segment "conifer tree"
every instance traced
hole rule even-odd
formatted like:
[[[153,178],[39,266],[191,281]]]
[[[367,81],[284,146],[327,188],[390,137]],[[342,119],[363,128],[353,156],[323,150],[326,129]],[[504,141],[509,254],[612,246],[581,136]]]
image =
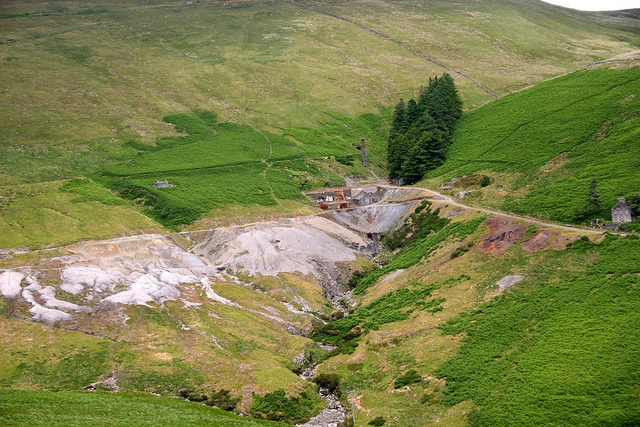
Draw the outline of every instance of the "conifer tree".
[[[418,105],[421,111],[427,111],[427,105],[430,104],[430,99],[432,98],[435,87],[439,81],[437,76],[434,78],[429,77],[429,83],[426,87],[422,87],[420,91],[420,97],[419,95]]]
[[[598,212],[603,204],[597,189],[597,181],[595,177],[591,181],[589,187],[589,191],[586,202],[586,211],[589,216]]]
[[[405,106],[402,100],[396,106],[388,142],[388,155],[389,175],[391,179],[398,179],[403,178],[410,183],[418,181],[426,172],[439,166],[444,161],[454,127],[462,112],[462,105],[453,80],[447,73],[441,77],[430,78],[427,86],[421,88],[418,100],[410,99]]]
[[[392,124],[391,133],[404,133],[407,129],[407,117],[405,104],[403,99],[400,99],[394,110],[394,114]]]
[[[462,103],[457,92],[453,80],[448,74],[444,74],[437,82],[426,101],[426,109],[429,113],[436,121],[441,129],[445,132],[451,134],[457,121],[462,116]]]
[[[421,113],[417,103],[414,99],[410,99],[407,104],[407,123],[411,126],[417,123],[420,119]]]

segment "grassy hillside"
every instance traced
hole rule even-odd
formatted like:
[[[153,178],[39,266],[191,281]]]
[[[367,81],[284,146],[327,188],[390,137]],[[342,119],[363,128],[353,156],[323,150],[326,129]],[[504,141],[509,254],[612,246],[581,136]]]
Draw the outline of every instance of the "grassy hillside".
[[[3,81],[10,82],[0,94],[3,152],[12,153],[17,146],[39,159],[64,151],[66,161],[56,166],[61,174],[75,158],[83,158],[86,145],[105,152],[118,151],[118,147],[132,137],[148,141],[172,132],[160,119],[167,114],[203,109],[215,111],[223,120],[244,124],[246,119],[263,129],[270,126],[315,126],[328,110],[351,116],[376,110],[378,105],[389,105],[416,90],[428,77],[444,70],[361,28],[284,1],[207,3],[188,5],[181,1],[155,2],[78,2],[13,2],[1,5],[2,26],[0,52]],[[401,39],[425,55],[472,75],[500,95],[576,68],[582,64],[637,49],[639,35],[605,27],[591,15],[563,10],[540,2],[494,0],[490,2],[399,2],[323,2],[318,5]],[[487,101],[491,98],[465,78],[456,78],[467,109]]]
[[[424,205],[399,232],[386,239],[400,250],[390,256],[386,266],[371,271],[356,284],[356,305],[348,316],[320,325],[313,337],[339,348],[328,355],[306,338],[290,335],[256,312],[276,312],[303,330],[305,321],[259,290],[272,288],[265,277],[255,289],[231,283],[215,283],[214,291],[246,308],[232,307],[206,299],[199,288],[183,288],[198,305],[167,302],[164,307],[123,307],[127,322],[107,311],[94,313],[74,331],[24,321],[25,307],[0,298],[3,352],[0,356],[0,388],[48,390],[48,394],[0,391],[0,420],[28,424],[36,417],[50,423],[86,423],[84,405],[94,405],[96,417],[115,405],[127,411],[144,411],[146,419],[157,420],[152,408],[167,405],[166,423],[172,423],[174,406],[196,424],[211,411],[173,399],[156,404],[153,397],[58,393],[98,382],[97,389],[108,388],[107,378],[114,374],[121,392],[140,391],[176,395],[187,389],[194,397],[227,388],[243,412],[251,412],[251,397],[283,388],[289,396],[315,396],[313,386],[294,375],[291,359],[302,352],[316,355],[316,363],[327,357],[314,372],[338,375],[342,401],[355,404],[357,425],[364,425],[381,415],[389,425],[527,425],[584,424],[635,425],[640,418],[638,381],[640,376],[637,295],[640,260],[640,238],[605,236],[580,237],[580,231],[562,232],[505,219],[489,218],[438,202]],[[505,290],[498,287],[499,280],[518,274],[521,280]],[[39,400],[30,411],[22,409],[30,399]],[[312,411],[319,411],[322,402],[314,401]],[[75,301],[72,295],[59,294],[59,298]],[[59,408],[68,408],[63,419]]]
[[[98,184],[84,179],[65,181],[54,181],[43,183],[0,187],[0,248],[12,248],[50,245],[55,246],[68,244],[81,239],[133,234],[143,232],[157,232],[163,229],[159,225],[135,210],[129,204]]]
[[[247,125],[216,123],[214,114],[201,112],[168,116],[165,120],[175,124],[176,128],[188,135],[161,138],[153,145],[130,142],[129,146],[138,151],[125,161],[111,164],[101,169],[96,179],[110,187],[124,197],[138,201],[150,216],[169,226],[188,224],[211,211],[236,205],[262,207],[276,206],[284,201],[307,201],[302,191],[324,186],[339,186],[344,184],[343,175],[358,176],[370,173],[362,166],[358,149],[361,138],[366,138],[371,167],[384,172],[386,122],[383,115],[362,115],[354,119],[333,114],[330,121],[322,122],[320,130],[297,128],[282,129],[283,134],[260,131]],[[153,187],[153,182],[167,180],[175,187],[157,189]]]
[[[316,384],[301,379],[294,359],[302,353],[323,361],[314,372],[338,375],[340,399],[355,410],[357,426],[382,416],[388,425],[474,425],[639,424],[640,366],[638,291],[640,239],[563,232],[486,216],[434,201],[384,242],[397,251],[381,256],[384,266],[363,273],[353,288],[355,304],[344,319],[332,310],[313,277],[292,274],[251,279],[251,287],[229,277],[211,284],[212,297],[201,287],[182,285],[189,302],[102,306],[98,296],[86,300],[62,290],[56,273],[68,260],[64,249],[1,256],[2,267],[40,265],[43,272],[37,279],[63,301],[91,305],[93,312],[79,311],[75,322],[48,326],[31,321],[30,306],[20,299],[0,298],[0,423],[26,425],[139,424],[246,425],[254,422],[180,400],[132,394],[136,392],[223,400],[237,411],[267,417],[286,406],[289,422],[309,417],[324,406]],[[442,68],[359,26],[287,1],[226,1],[103,0],[23,1],[0,4],[0,190],[0,247],[57,245],[77,240],[176,228],[200,228],[243,217],[309,212],[302,189],[341,184],[344,176],[365,177],[371,173],[359,164],[358,142],[366,137],[373,171],[384,173],[389,107],[400,97],[408,98]],[[640,39],[635,18],[575,12],[528,0],[436,1],[331,0],[306,3],[402,40],[422,55],[467,73],[503,97],[469,113],[460,123],[447,162],[426,179],[432,185],[477,172],[491,176],[491,184],[468,195],[470,201],[563,221],[578,221],[588,182],[597,177],[607,209],[615,198],[638,190],[640,68],[591,70],[566,75],[522,92],[508,94],[595,61],[639,49]],[[453,73],[468,111],[493,99],[464,76]],[[313,338],[338,346],[331,353],[296,332],[311,333]],[[516,274],[522,279],[506,290],[497,283]],[[300,295],[311,304],[312,314],[301,314]],[[167,179],[174,187],[155,189],[153,182]],[[122,393],[78,393],[88,387]],[[352,267],[374,268],[361,258]]]
[[[597,216],[610,219],[610,210],[619,197],[628,197],[639,190],[640,170],[638,162],[640,158],[640,119],[637,114],[640,108],[640,67],[625,69],[604,68],[578,72],[546,82],[526,91],[510,95],[467,114],[459,123],[445,164],[428,175],[427,182],[434,185],[447,181],[451,178],[483,173],[493,177],[493,183],[484,189],[474,188],[475,192],[466,197],[516,212],[566,222],[574,222],[586,219],[583,210],[590,180],[595,177],[598,181],[598,188],[604,204]]]
[[[640,240],[608,237],[600,244],[578,241],[559,259],[552,259],[547,268],[554,264],[563,266],[587,258],[599,258],[584,271],[572,272],[555,281],[535,277],[524,287],[447,324],[443,329],[448,334],[465,334],[464,344],[458,356],[444,364],[437,374],[447,378],[444,402],[451,405],[470,398],[481,408],[470,417],[473,425],[634,425],[640,420],[640,404],[637,397],[640,377],[639,317],[637,313]]]
[[[380,415],[390,425],[476,425],[480,426],[599,425],[636,425],[640,417],[638,378],[640,374],[637,296],[640,253],[640,241],[637,237],[591,236],[591,240],[573,233],[562,233],[504,219],[490,218],[477,228],[478,221],[485,221],[474,214],[461,215],[459,208],[443,208],[441,216],[457,215],[450,225],[438,225],[432,234],[409,245],[416,261],[403,265],[404,269],[381,276],[373,272],[374,281],[359,298],[359,306],[348,317],[326,324],[318,338],[341,344],[341,348],[319,366],[318,372],[339,375],[341,391],[356,390],[350,399],[356,407],[356,425],[364,425]],[[498,280],[518,274],[520,281],[505,290],[498,287]],[[436,237],[455,225],[468,231],[442,239]]]
[[[184,292],[201,303],[194,308],[185,307],[182,303],[168,303],[164,306],[122,306],[122,312],[128,320],[124,324],[119,316],[106,310],[88,315],[67,328],[46,326],[24,320],[30,316],[27,305],[11,300],[0,299],[0,323],[4,331],[2,342],[7,350],[1,355],[0,386],[17,388],[34,387],[54,391],[76,391],[116,373],[121,391],[137,391],[176,395],[184,388],[204,393],[223,388],[232,390],[235,397],[241,394],[242,387],[249,386],[259,394],[282,387],[289,391],[303,391],[307,385],[289,370],[292,358],[300,353],[309,340],[286,332],[277,320],[265,320],[261,313],[265,310],[301,329],[310,321],[307,316],[293,314],[277,300],[260,291],[231,283],[222,283],[214,287],[219,294],[238,302],[238,307],[224,305],[207,298],[200,289],[189,287]],[[82,299],[57,289],[57,293],[67,301],[82,303]],[[305,287],[304,280],[298,278],[298,287]]]
[[[52,393],[33,391],[0,390],[0,422],[5,425],[20,426],[79,426],[94,425],[127,426],[135,425],[146,426],[164,425],[169,426],[283,426],[287,424],[238,417],[224,411],[195,403],[186,402],[179,399],[137,394],[84,393],[62,392]]]
[[[360,152],[353,146],[366,137],[374,171],[385,173],[384,143],[389,107],[400,97],[407,98],[431,77],[444,69],[357,25],[287,1],[227,2],[140,1],[78,1],[55,2],[23,1],[0,4],[0,79],[2,83],[0,121],[0,177],[9,190],[18,184],[47,182],[90,176],[123,194],[123,186],[134,190],[135,207],[170,227],[198,221],[199,225],[220,223],[223,213],[244,216],[248,208],[259,215],[306,212],[307,206],[299,201],[301,186],[337,185],[340,174],[365,175],[369,172],[356,166]],[[403,41],[422,55],[469,74],[499,96],[576,68],[582,64],[636,50],[640,44],[633,17],[613,17],[573,12],[538,2],[496,0],[481,2],[455,2],[307,2]],[[30,196],[26,218],[15,219],[14,210],[25,211],[23,202],[4,198],[1,219],[15,236],[2,245],[41,245],[103,235],[132,233],[146,225],[129,219],[138,216],[130,204],[92,206],[93,214],[113,226],[98,230],[76,213],[79,203],[53,213],[45,200]],[[194,117],[194,111],[211,111],[218,117],[216,129],[184,136],[189,127],[174,126],[181,117]],[[453,73],[467,110],[493,99],[468,79]],[[44,183],[30,192],[58,200],[68,197]],[[150,186],[156,179],[175,181],[177,187],[158,191]],[[57,232],[45,234],[26,231],[38,223]]]

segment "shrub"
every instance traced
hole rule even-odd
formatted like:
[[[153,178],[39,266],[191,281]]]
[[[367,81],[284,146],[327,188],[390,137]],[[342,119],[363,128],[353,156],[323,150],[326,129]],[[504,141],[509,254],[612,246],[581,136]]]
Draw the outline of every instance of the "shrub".
[[[282,388],[273,392],[265,394],[264,396],[253,394],[253,403],[249,411],[253,416],[274,421],[283,421],[292,424],[302,423],[307,421],[312,415],[312,411],[314,403],[310,396],[306,392],[302,392],[299,397],[292,396],[288,397]]]
[[[368,422],[368,425],[377,426],[381,426],[385,424],[386,423],[386,419],[384,417],[380,416],[379,416]]]
[[[411,384],[418,383],[422,382],[422,378],[415,369],[411,369],[403,375],[397,378],[394,384],[394,388],[397,389]]]
[[[450,259],[454,259],[464,254],[469,251],[469,249],[473,246],[473,242],[470,242],[457,248],[453,251],[450,257]]]
[[[212,392],[211,396],[207,402],[208,406],[214,406],[222,410],[231,411],[235,409],[241,397],[235,397],[231,395],[229,390],[225,389],[220,389],[222,390]]]
[[[340,380],[339,376],[336,374],[331,374],[323,373],[316,376],[313,380],[319,387],[325,388],[329,390],[329,392],[339,394],[339,390]]]
[[[336,161],[346,166],[353,166],[354,164],[354,155],[344,155],[342,156],[335,156]]]
[[[200,393],[200,392],[188,389],[182,389],[179,391],[179,395],[186,400],[194,402],[203,402],[207,400],[207,398],[205,394]]]
[[[348,281],[348,285],[350,289],[351,289],[355,288],[360,280],[376,269],[375,265],[365,268],[364,269],[355,271],[349,279]]]

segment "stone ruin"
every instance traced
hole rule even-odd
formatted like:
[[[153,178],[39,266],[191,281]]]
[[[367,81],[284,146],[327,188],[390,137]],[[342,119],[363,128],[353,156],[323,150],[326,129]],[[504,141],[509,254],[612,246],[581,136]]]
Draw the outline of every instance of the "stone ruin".
[[[623,223],[632,222],[633,220],[630,207],[626,202],[625,198],[619,198],[617,204],[613,207],[611,211],[612,215],[612,222],[617,223]]]

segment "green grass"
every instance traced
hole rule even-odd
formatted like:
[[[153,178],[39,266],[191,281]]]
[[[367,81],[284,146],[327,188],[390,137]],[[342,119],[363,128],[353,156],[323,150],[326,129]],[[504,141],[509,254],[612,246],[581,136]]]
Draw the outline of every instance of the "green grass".
[[[0,248],[33,247],[68,244],[80,239],[114,237],[144,231],[158,231],[162,228],[138,212],[131,206],[100,185],[84,179],[75,179],[67,182],[60,181],[14,186],[0,187]]]
[[[444,403],[452,404],[471,398],[479,408],[469,417],[473,425],[483,426],[500,425],[634,425],[640,420],[638,398],[640,375],[640,320],[637,309],[639,294],[637,275],[640,256],[640,239],[634,237],[622,238],[608,237],[602,244],[575,245],[565,256],[572,256],[572,252],[601,256],[585,273],[565,275],[552,282],[538,281],[508,293],[451,322],[442,328],[447,334],[466,334],[458,355],[440,368],[437,374],[447,378]]]
[[[441,74],[442,69],[410,54],[407,50],[351,24],[284,2],[260,1],[192,4],[123,0],[114,2],[81,0],[50,3],[39,1],[3,4],[1,37],[12,42],[2,44],[0,55],[4,88],[0,93],[2,133],[0,159],[8,158],[15,166],[1,173],[4,181],[19,182],[84,175],[87,167],[102,165],[109,154],[120,153],[124,144],[134,138],[148,143],[173,133],[161,120],[163,116],[199,110],[215,111],[221,121],[253,125],[263,130],[275,127],[317,127],[317,121],[326,120],[326,110],[351,118],[395,103],[399,97],[408,98],[430,76]],[[640,45],[638,34],[609,27],[605,19],[589,14],[559,10],[540,2],[493,0],[485,2],[409,2],[335,2],[319,5],[404,40],[420,52],[470,74],[501,95],[571,70],[589,62],[634,50]],[[491,98],[466,79],[455,76],[467,109],[480,105]],[[47,165],[46,170],[26,165]]]
[[[481,171],[490,172],[507,186],[508,193],[492,201],[495,205],[514,212],[566,222],[579,222],[586,218],[583,210],[590,180],[597,177],[599,191],[604,203],[598,216],[610,219],[610,210],[619,197],[629,197],[638,190],[640,147],[636,142],[640,135],[640,118],[636,115],[640,105],[640,98],[634,95],[640,90],[640,67],[624,70],[599,69],[579,72],[547,82],[526,91],[508,96],[467,114],[459,124],[445,164],[428,175],[435,183]],[[504,174],[514,177],[505,181]],[[495,191],[495,185],[490,185],[490,191]]]
[[[279,423],[237,416],[221,410],[175,398],[170,398],[139,394],[90,392],[86,393],[70,392],[51,392],[8,390],[0,390],[0,424],[15,426],[79,426],[94,425],[127,426],[135,425],[146,426],[166,425],[171,426],[203,426],[208,425],[223,426],[286,425]]]
[[[367,138],[371,165],[381,174],[385,167],[384,136],[387,112],[383,110],[377,115],[370,114],[352,118],[333,114],[320,125],[324,132],[299,128],[281,129],[281,133],[263,132],[246,125],[216,123],[215,114],[205,111],[171,115],[164,118],[182,134],[160,138],[152,145],[133,139],[124,144],[117,153],[100,153],[105,157],[104,166],[97,165],[97,158],[90,157],[70,166],[69,170],[94,177],[95,181],[77,177],[67,182],[52,182],[4,187],[0,202],[0,230],[7,230],[0,239],[0,247],[38,246],[69,243],[84,238],[110,237],[140,230],[157,230],[159,225],[132,210],[132,204],[153,219],[171,228],[191,223],[214,212],[236,206],[250,207],[257,212],[263,207],[274,208],[292,201],[308,203],[302,191],[320,187],[344,185],[343,175],[357,176],[369,174],[359,162],[360,153],[354,145],[362,137]],[[42,173],[41,179],[49,178],[51,168],[37,165],[39,161],[55,162],[56,151],[46,153],[54,157],[35,157],[28,166],[29,173]],[[20,154],[17,158],[7,157],[10,168],[28,171]],[[350,165],[336,165],[334,156],[346,156],[357,159]],[[155,189],[153,182],[166,179],[176,187]],[[129,204],[101,185],[109,187],[119,195],[134,202]],[[92,146],[86,146],[82,150],[92,153]]]
[[[339,347],[327,355],[327,357],[342,353],[353,354],[361,336],[372,330],[378,330],[382,325],[408,319],[412,313],[419,311],[429,311],[434,313],[442,310],[443,298],[430,298],[434,290],[438,289],[438,284],[430,285],[423,285],[419,283],[413,283],[411,287],[404,288],[389,293],[358,309],[341,319],[331,321],[314,332],[313,336],[314,340]]]
[[[281,134],[257,130],[249,126],[229,123],[216,123],[215,115],[204,110],[187,114],[177,114],[165,117],[165,121],[175,125],[176,130],[187,135],[159,138],[153,146],[133,141],[127,145],[137,150],[137,154],[126,160],[105,166],[95,178],[126,198],[137,201],[149,216],[168,226],[173,227],[191,223],[212,210],[234,205],[270,207],[287,200],[307,200],[301,191],[331,185],[342,185],[344,181],[339,173],[329,166],[333,161],[328,157],[345,156],[358,157],[359,136],[368,138],[372,166],[384,171],[384,131],[386,123],[384,113],[350,118],[334,114],[330,120],[321,123],[322,132],[310,129],[288,128]],[[366,172],[358,160],[350,165],[343,165],[338,172],[352,175]],[[175,187],[155,189],[152,183],[166,179]]]
[[[358,162],[360,152],[354,147],[362,137],[367,138],[370,161],[378,175],[384,176],[388,107],[400,97],[408,98],[431,76],[442,73],[440,68],[359,27],[286,2],[175,4],[126,0],[114,2],[37,2],[3,5],[1,36],[11,41],[0,46],[2,78],[11,84],[1,91],[0,133],[0,177],[6,185],[94,176],[102,169],[122,181],[141,197],[141,209],[151,217],[173,228],[236,206],[268,210],[290,200],[302,200],[297,189],[339,184],[339,175],[368,175]],[[472,75],[501,95],[576,68],[584,63],[636,49],[640,42],[638,33],[617,28],[610,18],[581,13],[562,12],[541,3],[495,0],[488,2],[386,3],[374,6],[368,2],[333,2],[322,6],[406,41],[418,51]],[[60,219],[44,203],[19,207],[40,219],[40,229],[55,229],[63,222],[64,236],[39,231],[35,236],[24,236],[11,213],[7,219],[16,237],[7,240],[6,245],[44,244],[98,236],[63,212]],[[491,99],[468,80],[457,76],[456,82],[468,110]],[[150,188],[155,178],[179,181],[178,187],[161,191]],[[115,221],[95,212],[101,225]],[[110,207],[106,210],[118,216],[122,213]],[[215,132],[209,126],[217,121]]]
[[[459,240],[474,232],[485,219],[484,216],[467,221],[458,222],[445,225],[439,223],[440,228],[436,230],[424,237],[415,241],[409,240],[406,246],[401,249],[386,266],[377,269],[373,271],[360,280],[354,289],[354,294],[361,294],[368,288],[376,284],[378,280],[387,274],[400,269],[408,268],[417,264],[423,260],[427,260],[429,255],[440,247],[441,244],[449,239]]]

